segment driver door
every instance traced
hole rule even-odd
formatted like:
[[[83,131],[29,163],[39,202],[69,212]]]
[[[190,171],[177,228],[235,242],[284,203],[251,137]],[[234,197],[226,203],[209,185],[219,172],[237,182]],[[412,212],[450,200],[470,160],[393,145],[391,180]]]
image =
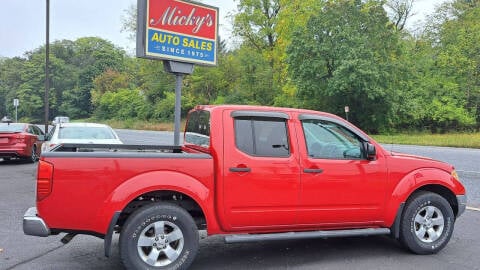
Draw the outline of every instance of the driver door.
[[[344,226],[355,226],[374,223],[380,220],[382,207],[385,200],[386,175],[386,167],[382,158],[377,155],[376,160],[367,160],[364,148],[365,142],[354,132],[337,120],[333,121],[326,119],[307,119],[301,121],[301,129],[304,133],[304,147],[301,154],[301,190],[299,220],[300,224],[330,227],[338,224]]]

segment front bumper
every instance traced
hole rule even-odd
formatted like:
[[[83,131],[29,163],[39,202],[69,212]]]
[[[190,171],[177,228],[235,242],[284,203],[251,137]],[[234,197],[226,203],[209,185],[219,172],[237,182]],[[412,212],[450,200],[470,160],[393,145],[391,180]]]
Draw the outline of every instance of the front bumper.
[[[461,216],[465,211],[467,206],[467,196],[465,195],[458,195],[456,196],[457,200],[458,208],[457,218]]]
[[[30,207],[25,213],[23,219],[23,228],[24,234],[29,235],[35,236],[46,237],[50,235],[50,230],[42,218],[41,218],[37,215],[37,211],[36,207]]]

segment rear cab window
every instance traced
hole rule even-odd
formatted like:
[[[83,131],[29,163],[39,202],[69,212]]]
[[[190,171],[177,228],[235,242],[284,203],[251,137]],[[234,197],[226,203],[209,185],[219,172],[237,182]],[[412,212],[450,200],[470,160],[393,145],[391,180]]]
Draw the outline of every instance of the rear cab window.
[[[204,148],[209,148],[210,144],[210,112],[203,110],[197,110],[189,113],[188,119],[185,132],[185,142],[197,146]]]

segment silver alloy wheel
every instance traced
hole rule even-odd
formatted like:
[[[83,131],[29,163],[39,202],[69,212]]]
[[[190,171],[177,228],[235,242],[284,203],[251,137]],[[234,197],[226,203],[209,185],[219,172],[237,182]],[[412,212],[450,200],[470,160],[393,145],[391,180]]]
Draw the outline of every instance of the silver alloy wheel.
[[[166,221],[157,221],[144,228],[138,239],[137,246],[138,254],[143,261],[149,265],[157,267],[160,266],[165,266],[170,264],[178,258],[182,252],[184,245],[184,237],[182,232],[178,226],[173,223]]]
[[[430,243],[435,241],[442,235],[444,228],[445,222],[444,217],[440,209],[434,206],[426,206],[420,209],[415,216],[414,223],[415,234],[417,238],[421,241],[425,243]]]

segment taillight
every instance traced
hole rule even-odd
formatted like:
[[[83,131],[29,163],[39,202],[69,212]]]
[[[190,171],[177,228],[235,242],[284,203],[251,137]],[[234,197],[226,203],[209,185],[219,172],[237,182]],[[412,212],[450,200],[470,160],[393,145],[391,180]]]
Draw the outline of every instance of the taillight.
[[[37,201],[40,201],[49,196],[52,190],[53,180],[53,165],[50,163],[40,160],[38,164],[37,185]]]
[[[16,142],[19,143],[23,143],[25,140],[26,136],[24,135],[20,135],[16,136]]]

